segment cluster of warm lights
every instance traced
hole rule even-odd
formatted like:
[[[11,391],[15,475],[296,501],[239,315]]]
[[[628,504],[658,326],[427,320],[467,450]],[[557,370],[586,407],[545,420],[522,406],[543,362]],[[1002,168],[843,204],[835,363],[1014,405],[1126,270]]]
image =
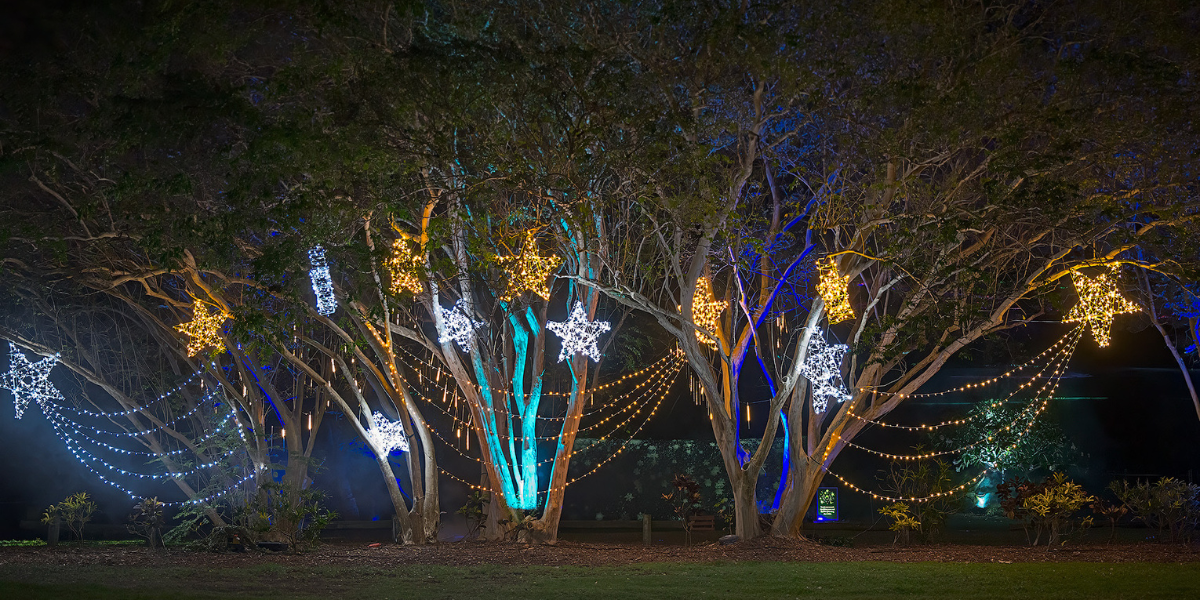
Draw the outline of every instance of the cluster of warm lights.
[[[812,405],[815,412],[820,413],[825,410],[830,400],[837,402],[847,401],[851,398],[844,386],[841,374],[841,366],[843,355],[850,349],[845,345],[827,345],[822,332],[818,331],[811,335],[805,358],[800,367],[800,372],[812,385]]]
[[[1033,400],[1009,423],[1002,427],[998,427],[993,433],[967,445],[955,449],[906,455],[894,454],[874,450],[854,443],[848,440],[841,440],[848,446],[891,460],[914,461],[924,460],[940,456],[961,453],[991,441],[1002,432],[1010,431],[1025,419],[1029,419],[1026,430],[1031,428],[1039,415],[1046,409],[1056,390],[1066,369],[1067,360],[1063,360],[1057,367],[1053,373],[1036,393]],[[1045,398],[1041,396],[1049,391]]]
[[[1072,271],[1072,277],[1079,299],[1078,303],[1071,309],[1065,321],[1082,323],[1090,329],[1100,347],[1107,347],[1110,342],[1110,331],[1115,315],[1139,312],[1138,306],[1120,295],[1116,285],[1117,271],[1116,267],[1110,267],[1110,273],[1102,273],[1094,277],[1083,275],[1077,271]]]
[[[621,422],[613,426],[613,432],[618,431],[630,423],[641,414],[650,404],[654,394],[658,394],[658,399],[646,419],[652,417],[659,408],[664,400],[667,392],[676,379],[680,370],[678,366],[674,371],[663,377],[654,384],[654,388],[646,390],[644,395],[645,399],[629,403],[627,407],[634,408],[633,412]],[[481,459],[465,454],[434,429],[431,426],[430,431],[441,441],[452,448],[458,454],[473,461],[482,463]],[[571,450],[570,456],[589,450],[610,437],[610,435],[602,435],[594,442],[582,448]],[[583,432],[604,424],[623,413],[625,409],[617,414],[612,415],[591,426],[578,428],[576,432]],[[615,454],[600,463],[592,470],[567,483],[573,482],[592,473],[601,466],[614,458]],[[539,467],[555,462],[555,456],[540,461],[536,462],[534,466]],[[470,431],[470,424],[464,423],[452,415],[447,414],[456,421],[456,431],[459,425],[464,425],[466,430]],[[537,436],[538,440],[555,440],[560,436]],[[638,432],[644,427],[646,420],[637,428]]]
[[[562,264],[562,258],[556,255],[542,255],[538,253],[537,241],[534,233],[530,232],[519,255],[499,258],[499,262],[507,267],[506,275],[508,279],[504,291],[498,298],[504,302],[510,302],[526,291],[530,291],[548,301],[551,294],[549,279],[552,272]]]
[[[208,306],[199,299],[195,299],[193,303],[193,320],[176,326],[174,329],[190,337],[187,347],[188,356],[197,356],[204,348],[223,345],[220,335],[221,325],[228,316],[218,308],[215,312],[210,312]]]
[[[696,334],[697,340],[713,348],[717,347],[717,333],[721,315],[728,306],[729,302],[716,299],[711,288],[711,283],[708,277],[701,277],[697,282],[693,297],[692,309],[693,323],[697,329]]]
[[[309,251],[309,256],[311,267],[309,272],[312,288],[316,297],[317,304],[316,309],[320,315],[330,315],[336,311],[337,303],[333,288],[332,280],[325,255],[325,251],[322,246],[318,245]]]
[[[1056,343],[1024,363],[1012,368],[998,376],[954,388],[936,392],[903,394],[881,390],[874,390],[864,387],[859,388],[860,391],[870,391],[875,394],[889,396],[899,396],[905,398],[934,397],[957,393],[989,386],[1015,375],[1032,365],[1038,363],[1047,355],[1073,340],[1078,341],[1071,335],[1080,332],[1081,328],[1076,328],[1059,339]]]
[[[1070,344],[1066,346],[1036,373],[1030,376],[1030,381],[1020,385],[1005,398],[992,401],[985,407],[989,409],[996,408],[1010,401],[1016,394],[1033,385],[1033,381],[1040,379],[1053,365],[1064,364],[1073,353],[1076,345],[1081,337],[1082,329],[1077,328],[1063,337],[1052,348],[1057,347],[1070,340]],[[883,427],[912,431],[930,431],[945,427],[962,425],[978,419],[984,412],[979,412],[967,417],[928,424],[914,425],[900,425],[877,420],[872,420],[854,413],[852,409],[846,409],[849,415],[859,420]],[[941,395],[950,391],[931,394],[913,394],[902,397],[911,397]],[[960,390],[971,389],[971,384],[955,389]],[[1023,366],[1006,373],[1005,377],[1012,373],[1020,370]],[[977,387],[982,387],[983,384],[972,384]],[[986,381],[995,382],[995,378]]]
[[[823,301],[829,323],[834,324],[856,317],[850,304],[848,290],[850,277],[841,275],[835,259],[831,257],[827,257],[819,262],[819,274],[818,291]]]
[[[603,466],[617,457],[625,450],[630,440],[634,439],[657,412],[665,400],[671,387],[669,383],[664,383],[657,401],[644,420],[622,443],[614,453],[596,464],[593,468],[577,477],[567,481],[560,487],[552,488],[538,492],[539,495],[552,493],[564,490],[570,485],[596,472]],[[470,482],[447,471],[439,466],[440,472],[465,485],[471,489],[489,492],[503,496],[502,492]],[[607,435],[597,439],[596,444],[607,439]],[[571,456],[587,448],[570,452]],[[670,383],[675,382],[671,378]]]
[[[29,362],[21,350],[14,344],[10,342],[10,370],[0,376],[0,388],[8,389],[13,393],[14,401],[15,418],[20,419],[25,409],[31,401],[39,405],[44,412],[48,412],[50,403],[56,400],[64,400],[60,393],[49,380],[50,373],[58,361],[59,355],[48,356],[34,363]]]
[[[1064,360],[1051,379],[1052,385],[1049,380],[1037,394],[1039,398],[1046,387],[1050,385],[1050,390],[1041,402],[1036,404],[1031,403],[1035,408],[1032,415],[1027,417],[1030,408],[1025,409],[1013,422],[1001,429],[1005,431],[1011,431],[1013,425],[1023,419],[1029,419],[1023,430],[1018,433],[1015,440],[1007,447],[999,451],[998,455],[1003,455],[1013,451],[1020,443],[1022,438],[1031,431],[1038,417],[1047,409],[1049,402],[1055,395],[1068,361]],[[935,493],[925,497],[893,497],[860,488],[834,472],[827,470],[828,473],[856,492],[868,495],[875,499],[893,502],[901,501],[918,502],[923,502],[953,495],[982,480],[992,470],[988,468],[983,470],[979,475],[966,483],[946,491]],[[886,455],[893,458],[907,460],[918,459],[921,457],[906,457],[894,455]],[[992,441],[995,436],[988,436],[985,441]]]
[[[391,256],[385,261],[391,278],[391,292],[397,296],[406,292],[414,294],[420,293],[423,289],[421,281],[417,274],[422,263],[421,259],[418,253],[412,251],[409,240],[402,237],[395,240],[393,244]]]
[[[580,352],[594,361],[599,361],[600,353],[597,343],[600,334],[609,331],[610,327],[609,323],[602,321],[588,321],[582,301],[576,301],[567,321],[561,322],[548,321],[545,327],[560,337],[562,345],[558,359],[559,363]]]

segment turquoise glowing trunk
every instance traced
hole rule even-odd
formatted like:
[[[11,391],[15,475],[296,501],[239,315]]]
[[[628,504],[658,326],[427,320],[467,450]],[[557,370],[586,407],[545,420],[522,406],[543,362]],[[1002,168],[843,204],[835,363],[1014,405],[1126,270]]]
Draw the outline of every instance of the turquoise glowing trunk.
[[[514,354],[511,375],[511,401],[500,413],[504,422],[499,422],[493,392],[488,384],[487,369],[481,356],[477,354],[472,355],[477,379],[480,383],[482,396],[487,409],[484,429],[501,490],[512,509],[531,510],[537,508],[539,495],[537,436],[537,417],[542,395],[542,373],[531,374],[532,386],[526,395],[525,382],[529,349],[541,334],[541,329],[531,308],[526,308],[523,324],[521,316],[510,313],[508,317],[512,328]]]

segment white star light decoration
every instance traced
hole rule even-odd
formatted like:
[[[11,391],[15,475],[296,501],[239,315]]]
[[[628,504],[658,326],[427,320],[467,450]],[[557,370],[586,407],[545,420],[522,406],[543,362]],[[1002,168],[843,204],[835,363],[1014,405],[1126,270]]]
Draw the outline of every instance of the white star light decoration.
[[[820,413],[825,410],[830,399],[839,402],[848,401],[851,397],[845,389],[841,376],[841,364],[843,355],[848,351],[848,345],[828,345],[821,333],[815,333],[810,339],[805,360],[800,367],[800,373],[812,383],[812,403],[815,412]]]
[[[309,251],[309,257],[312,268],[309,272],[312,288],[315,294],[317,303],[317,312],[322,315],[329,315],[335,313],[337,306],[337,301],[334,293],[332,280],[325,256],[325,251],[322,246],[318,245]]]
[[[564,322],[547,322],[546,327],[560,337],[562,341],[562,348],[558,359],[558,363],[577,353],[581,353],[589,357],[594,361],[598,361],[600,353],[597,344],[598,336],[602,333],[609,331],[610,327],[609,323],[602,321],[588,321],[582,302],[576,301],[568,320]]]
[[[440,306],[437,307],[440,317],[443,322],[445,333],[439,337],[439,343],[444,344],[450,341],[455,341],[464,352],[469,352],[469,345],[476,329],[484,324],[470,318],[462,307],[460,301],[448,310]]]
[[[381,412],[375,411],[373,415],[374,426],[367,430],[367,441],[384,456],[388,455],[397,450],[404,452],[409,451],[409,445],[403,428],[403,424],[399,421],[390,421]]]
[[[50,372],[58,361],[58,355],[48,356],[35,363],[30,363],[21,350],[14,344],[10,342],[10,370],[0,376],[0,387],[11,390],[14,397],[15,418],[20,420],[30,401],[34,401],[46,412],[46,402],[63,399],[62,395],[49,380]]]

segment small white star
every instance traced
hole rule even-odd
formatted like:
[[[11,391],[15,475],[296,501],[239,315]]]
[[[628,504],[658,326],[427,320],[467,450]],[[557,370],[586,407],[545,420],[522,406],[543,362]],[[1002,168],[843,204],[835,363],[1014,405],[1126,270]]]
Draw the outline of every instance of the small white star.
[[[461,306],[461,301],[448,310],[439,305],[437,308],[445,330],[444,334],[439,337],[439,343],[444,344],[450,341],[455,341],[464,352],[469,352],[469,345],[475,330],[484,324],[470,318]]]
[[[10,370],[0,376],[0,387],[11,390],[14,397],[15,418],[20,419],[29,402],[34,401],[46,411],[45,402],[52,400],[63,400],[62,395],[49,380],[50,372],[58,361],[58,355],[48,356],[35,363],[30,363],[18,347],[10,341]]]
[[[559,336],[562,341],[562,348],[558,359],[558,363],[577,353],[581,353],[589,357],[594,361],[598,361],[600,353],[597,344],[598,336],[602,333],[609,331],[610,327],[609,323],[602,321],[588,321],[581,301],[576,301],[568,320],[564,322],[547,322],[546,327]]]
[[[851,397],[845,389],[841,375],[841,364],[843,355],[848,351],[848,345],[828,345],[820,332],[811,335],[806,358],[800,368],[800,373],[812,383],[812,403],[815,412],[820,413],[824,411],[830,399],[839,402],[848,401]]]

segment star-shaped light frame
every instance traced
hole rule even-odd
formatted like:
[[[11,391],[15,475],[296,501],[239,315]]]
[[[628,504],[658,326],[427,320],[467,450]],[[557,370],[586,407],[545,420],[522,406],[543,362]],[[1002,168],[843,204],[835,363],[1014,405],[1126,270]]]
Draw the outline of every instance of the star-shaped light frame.
[[[849,400],[851,397],[845,388],[841,374],[842,358],[849,348],[844,344],[830,345],[826,342],[822,333],[816,331],[810,338],[804,362],[800,365],[800,373],[812,383],[812,403],[814,411],[818,413],[824,412],[830,400],[841,402]]]
[[[509,278],[504,291],[498,298],[504,302],[511,302],[527,289],[548,301],[551,295],[550,282],[550,274],[562,264],[562,258],[556,255],[539,255],[535,233],[531,231],[527,235],[521,252],[516,256],[499,257],[498,262],[510,267],[506,274]]]
[[[856,317],[849,301],[848,289],[850,277],[841,275],[834,257],[830,256],[823,259],[818,263],[819,273],[818,291],[823,301],[829,324],[835,324]]]
[[[693,297],[692,311],[693,315],[693,322],[697,329],[695,333],[698,341],[713,348],[717,347],[718,339],[716,335],[719,326],[720,316],[729,305],[727,301],[716,299],[711,288],[711,283],[708,277],[701,277],[697,282]],[[702,329],[712,333],[705,333]]]
[[[48,356],[34,363],[29,362],[19,347],[10,342],[10,370],[0,376],[0,387],[11,390],[14,397],[15,419],[21,419],[26,408],[31,401],[36,402],[44,413],[48,408],[46,403],[56,400],[63,401],[63,396],[49,380],[50,373],[59,360],[59,355]]]
[[[582,301],[576,301],[567,321],[559,322],[548,321],[546,327],[561,338],[562,346],[558,359],[558,363],[577,353],[581,353],[595,361],[599,360],[600,353],[597,343],[599,335],[610,330],[609,322],[602,321],[588,321]]]
[[[176,326],[174,329],[190,337],[187,347],[188,356],[195,356],[206,347],[223,345],[220,335],[221,326],[228,316],[218,308],[215,312],[210,312],[207,305],[199,299],[195,299],[193,303],[193,320]]]
[[[335,313],[337,306],[337,302],[333,287],[331,276],[325,256],[325,250],[320,244],[309,250],[309,257],[312,268],[309,272],[312,286],[317,302],[316,311],[322,315],[329,315]]]
[[[1070,310],[1065,321],[1082,323],[1089,328],[1100,347],[1107,347],[1110,342],[1110,331],[1115,315],[1139,312],[1140,308],[1135,304],[1121,296],[1116,286],[1117,268],[1110,265],[1110,272],[1091,277],[1072,270],[1072,277],[1079,299],[1078,303]]]
[[[404,452],[409,451],[409,444],[403,428],[403,424],[399,421],[392,421],[380,412],[376,411],[372,414],[373,427],[367,429],[367,439],[374,449],[386,456],[397,450]]]
[[[393,294],[399,295],[405,292],[417,294],[423,291],[422,283],[417,274],[421,265],[420,255],[410,248],[411,241],[403,237],[395,240],[393,244],[391,256],[387,259],[386,264],[391,277],[391,284],[390,289]]]
[[[444,333],[439,336],[439,343],[443,344],[453,341],[465,352],[470,351],[470,343],[476,329],[483,325],[481,321],[476,321],[466,314],[466,310],[461,307],[461,300],[450,309],[446,309],[439,305],[437,309],[444,326]]]

